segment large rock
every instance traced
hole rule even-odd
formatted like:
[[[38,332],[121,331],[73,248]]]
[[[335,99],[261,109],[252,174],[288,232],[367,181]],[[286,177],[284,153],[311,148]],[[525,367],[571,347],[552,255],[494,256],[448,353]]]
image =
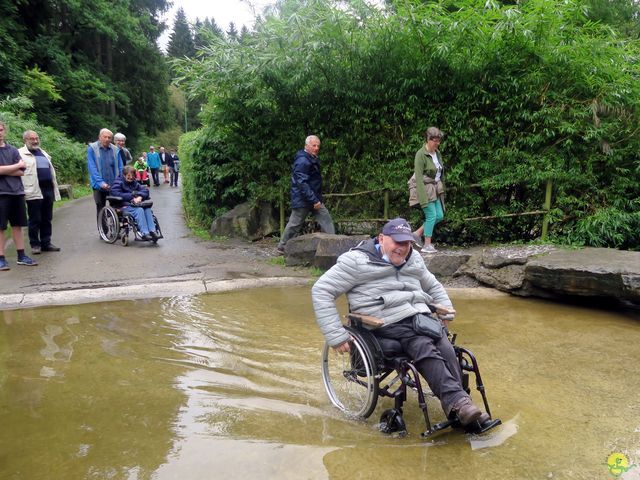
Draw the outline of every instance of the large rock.
[[[238,237],[254,241],[279,232],[279,223],[275,220],[276,216],[274,209],[270,204],[265,202],[257,204],[246,202],[236,206],[230,211],[221,216],[216,218],[212,223],[210,231],[212,236]]]
[[[558,250],[531,260],[527,263],[525,271],[525,278],[534,287],[556,294],[574,296],[610,297],[640,304],[640,252],[621,251],[612,249],[596,248],[585,248],[578,250]]]
[[[362,241],[371,238],[367,235],[356,235],[352,236],[344,235],[337,235],[322,233],[313,233],[292,238],[287,243],[285,247],[285,259],[288,266],[302,265],[319,267],[325,270],[328,269],[336,263],[337,257]]]
[[[457,274],[458,270],[467,263],[472,256],[472,253],[468,250],[440,250],[437,255],[427,255],[423,257],[426,265],[430,272],[439,278],[444,277],[452,277]]]

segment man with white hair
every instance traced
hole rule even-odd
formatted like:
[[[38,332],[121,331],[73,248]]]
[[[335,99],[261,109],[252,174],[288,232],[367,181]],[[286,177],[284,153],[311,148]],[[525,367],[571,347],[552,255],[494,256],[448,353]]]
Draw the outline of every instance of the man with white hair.
[[[110,187],[114,180],[121,174],[123,166],[122,158],[119,154],[118,148],[111,142],[113,138],[113,133],[109,130],[104,128],[99,131],[99,137],[97,141],[90,144],[87,151],[87,163],[90,179],[90,183],[92,188],[97,211],[96,216],[106,204],[106,198],[109,193]]]
[[[284,248],[288,240],[298,235],[308,215],[312,213],[319,224],[322,232],[333,234],[335,233],[333,222],[330,213],[324,205],[322,195],[322,178],[318,155],[320,148],[320,139],[314,135],[306,137],[304,149],[297,152],[294,158],[291,179],[291,203],[292,211],[288,222],[277,247],[278,253],[284,253]]]
[[[23,134],[24,146],[18,150],[26,168],[22,177],[28,214],[28,231],[32,254],[39,254],[43,252],[54,252],[61,251],[59,247],[51,243],[53,208],[54,202],[61,199],[58,187],[55,169],[47,152],[40,148],[40,140],[38,134],[32,130],[26,130]]]

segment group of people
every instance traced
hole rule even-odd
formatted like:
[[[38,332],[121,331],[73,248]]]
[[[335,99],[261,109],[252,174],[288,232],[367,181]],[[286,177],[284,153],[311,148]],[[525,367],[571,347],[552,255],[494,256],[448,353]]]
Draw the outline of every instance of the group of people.
[[[105,206],[108,195],[121,197],[123,211],[134,217],[142,240],[151,240],[156,241],[158,237],[151,209],[144,206],[142,202],[151,198],[148,188],[137,180],[135,166],[131,164],[131,155],[125,146],[126,138],[123,134],[119,133],[115,135],[108,129],[104,128],[99,131],[98,141],[89,144],[87,151],[87,165],[96,208],[96,217]],[[116,143],[111,143],[114,138]]]
[[[175,150],[171,149],[167,152],[164,147],[160,147],[159,152],[155,152],[155,147],[151,145],[148,152],[143,152],[136,162],[133,165],[137,172],[137,179],[142,180],[147,170],[151,172],[153,183],[155,187],[160,186],[159,172],[162,171],[164,178],[164,183],[169,183],[171,187],[177,187],[179,174],[180,162]]]
[[[446,334],[436,340],[416,328],[414,318],[418,315],[431,315],[430,305],[437,304],[447,307],[453,312],[452,303],[441,283],[428,270],[422,257],[412,247],[418,245],[422,253],[431,254],[437,252],[431,241],[435,225],[444,218],[444,169],[439,147],[443,134],[437,127],[430,127],[424,133],[424,144],[415,155],[413,175],[409,181],[409,204],[421,209],[424,217],[422,225],[414,232],[404,218],[396,218],[386,223],[378,236],[362,243],[340,256],[335,265],[321,276],[312,288],[312,300],[317,322],[328,344],[339,354],[349,354],[351,337],[341,322],[336,302],[341,295],[346,294],[350,311],[379,318],[384,325],[372,331],[379,341],[385,353],[392,356],[405,355],[412,359],[416,367],[440,401],[445,414],[450,418],[456,418],[464,427],[476,421],[485,422],[490,416],[477,407],[463,388],[461,370],[453,347]],[[295,154],[291,174],[291,214],[277,248],[280,253],[284,253],[287,242],[299,233],[307,217],[312,214],[323,232],[333,234],[335,230],[331,216],[323,201],[322,190],[322,178],[319,159],[320,140],[316,135],[306,137],[304,148]],[[453,319],[454,313],[440,317],[445,330]]]
[[[18,149],[6,143],[7,125],[0,120],[0,271],[10,270],[10,266],[5,256],[5,232],[8,226],[12,226],[12,236],[17,252],[17,265],[34,266],[39,264],[26,254],[23,227],[27,227],[32,254],[39,254],[43,252],[56,252],[61,250],[51,242],[52,228],[53,202],[60,199],[56,175],[50,156],[41,148],[38,134],[32,130],[28,130],[23,133],[24,146]]]
[[[408,182],[409,190],[409,205],[420,209],[424,217],[423,224],[413,232],[415,242],[421,249],[421,253],[432,254],[437,252],[431,241],[435,225],[444,219],[444,168],[442,158],[438,148],[444,135],[437,127],[429,127],[424,134],[424,144],[415,154],[413,174]],[[321,140],[315,135],[311,135],[306,138],[304,148],[295,154],[292,167],[290,192],[291,206],[291,214],[277,247],[279,253],[284,254],[286,243],[300,232],[309,214],[313,215],[322,232],[333,234],[335,230],[331,215],[323,202],[322,191],[322,179],[319,156]]]

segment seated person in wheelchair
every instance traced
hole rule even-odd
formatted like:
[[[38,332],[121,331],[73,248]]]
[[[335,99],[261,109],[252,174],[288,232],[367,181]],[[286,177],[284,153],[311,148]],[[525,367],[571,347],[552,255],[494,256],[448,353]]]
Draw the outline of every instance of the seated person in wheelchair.
[[[413,320],[416,315],[430,313],[429,304],[439,304],[452,309],[452,304],[444,288],[427,269],[422,257],[412,249],[414,240],[410,225],[403,218],[397,218],[386,223],[378,237],[365,241],[339,257],[336,264],[319,278],[312,288],[313,306],[318,324],[329,345],[338,353],[348,353],[350,349],[350,334],[342,325],[335,301],[341,294],[346,294],[351,312],[373,316],[383,320],[384,325],[371,331],[377,338],[386,356],[406,356],[413,360],[416,369],[426,380],[433,393],[437,396],[446,415],[450,418],[456,418],[464,427],[477,420],[482,421],[489,416],[478,408],[463,389],[461,370],[452,345],[444,333],[438,341],[415,330]],[[445,328],[453,318],[451,314],[440,317]]]
[[[156,232],[155,224],[151,208],[144,208],[143,201],[150,198],[149,190],[138,182],[135,177],[135,169],[131,166],[125,166],[121,175],[117,177],[111,187],[111,195],[122,198],[122,211],[134,217],[139,232],[143,240],[152,240],[156,241],[159,237]]]

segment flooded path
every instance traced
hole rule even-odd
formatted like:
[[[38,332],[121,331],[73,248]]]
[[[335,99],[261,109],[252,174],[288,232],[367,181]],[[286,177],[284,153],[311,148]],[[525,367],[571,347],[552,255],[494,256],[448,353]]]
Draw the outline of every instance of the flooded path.
[[[405,417],[410,435],[404,438],[386,437],[375,428],[378,416],[391,402],[383,400],[367,423],[346,420],[330,405],[323,388],[320,371],[320,353],[323,341],[313,319],[309,288],[299,288],[270,288],[228,293],[0,312],[0,479],[212,479],[354,479],[394,475],[402,478],[545,479],[614,478],[605,463],[612,453],[621,453],[637,465],[640,461],[640,375],[634,370],[640,356],[640,320],[630,314],[605,312],[532,300],[504,297],[481,299],[452,296],[459,314],[454,324],[459,343],[473,350],[479,360],[493,413],[505,423],[487,436],[475,438],[448,431],[427,442],[419,436],[424,427],[418,407],[408,401]],[[617,478],[640,478],[639,466]],[[437,421],[442,415],[432,400]]]

